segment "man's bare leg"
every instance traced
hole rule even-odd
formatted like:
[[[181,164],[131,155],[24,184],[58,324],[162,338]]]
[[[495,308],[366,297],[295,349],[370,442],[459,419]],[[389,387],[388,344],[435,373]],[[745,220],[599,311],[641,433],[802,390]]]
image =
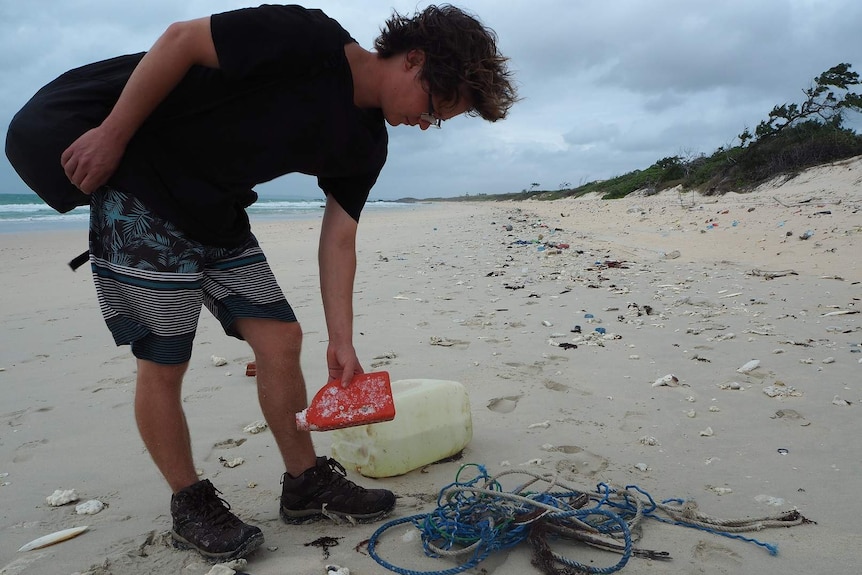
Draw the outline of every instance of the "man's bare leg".
[[[237,322],[238,329],[254,350],[257,365],[258,391],[261,407],[282,454],[287,472],[283,479],[280,515],[283,521],[292,524],[302,524],[328,516],[349,517],[358,521],[376,520],[391,511],[395,504],[395,495],[388,490],[363,488],[347,479],[345,470],[331,459],[316,458],[310,433],[296,430],[295,414],[307,406],[306,390],[300,367],[301,331],[299,324],[260,319],[244,319]]]
[[[162,365],[138,359],[138,378],[135,401],[135,412],[140,434],[152,458],[174,492],[171,502],[172,538],[177,547],[196,550],[204,556],[213,560],[226,561],[247,555],[263,543],[263,534],[258,527],[246,524],[232,514],[210,481],[199,481],[194,466],[189,431],[182,406],[181,393],[182,378],[189,364],[173,365]]]
[[[288,473],[295,477],[315,465],[316,458],[310,432],[296,430],[295,414],[307,407],[307,393],[300,365],[302,334],[300,324],[268,319],[242,318],[236,321],[236,328],[253,349],[257,368],[258,395],[261,409],[278,446]]]
[[[189,431],[182,407],[181,394],[182,380],[189,363],[177,365],[162,365],[147,360],[137,359],[138,370],[135,400],[135,416],[140,434],[151,457],[174,493],[198,481],[193,461]]]

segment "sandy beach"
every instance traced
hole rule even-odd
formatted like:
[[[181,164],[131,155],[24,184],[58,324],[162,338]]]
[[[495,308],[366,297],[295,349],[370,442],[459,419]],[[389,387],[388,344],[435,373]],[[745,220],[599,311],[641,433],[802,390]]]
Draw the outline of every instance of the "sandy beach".
[[[253,575],[325,575],[328,563],[349,568],[352,575],[391,573],[369,556],[363,543],[386,521],[433,510],[438,490],[453,481],[462,463],[480,463],[493,475],[507,469],[551,474],[588,492],[602,482],[615,486],[636,485],[658,499],[696,500],[700,512],[726,519],[769,516],[794,508],[814,523],[743,534],[779,548],[775,556],[758,544],[650,520],[644,521],[639,546],[669,552],[671,562],[632,557],[622,574],[858,573],[862,555],[857,493],[862,483],[862,157],[766,184],[752,193],[709,197],[675,191],[611,201],[589,198],[550,201],[434,203],[363,215],[358,238],[359,269],[355,286],[355,344],[366,369],[387,369],[393,379],[426,378],[460,381],[469,392],[474,434],[461,460],[432,465],[394,478],[371,479],[349,472],[359,484],[390,488],[400,497],[395,512],[381,524],[285,526],[277,516],[282,464],[270,434],[244,432],[246,426],[261,419],[253,378],[245,376],[245,364],[253,359],[244,343],[225,337],[216,321],[204,311],[183,393],[197,464],[241,518],[261,526],[267,541],[240,570]],[[0,235],[2,333],[0,368],[0,574],[89,575],[208,574],[213,565],[168,543],[170,491],[143,449],[133,418],[134,362],[128,349],[115,347],[102,321],[87,268],[71,273],[65,263],[85,247],[86,232],[66,231]],[[318,289],[316,254],[318,220],[263,223],[254,229],[304,329],[303,367],[311,396],[325,381],[326,332]],[[376,550],[391,563],[413,571],[447,570],[456,563],[425,557],[413,527],[401,524],[382,537]],[[528,543],[495,553],[469,573],[512,575],[536,573]],[[564,541],[558,551],[595,568],[615,564],[619,555]],[[59,488],[106,505],[97,515],[77,514],[74,503],[54,507],[45,500]],[[84,534],[51,547],[19,553],[18,548],[43,534],[87,524]],[[318,454],[329,455],[331,434],[316,433]],[[229,469],[221,461],[238,457],[245,463]],[[334,546],[311,545],[323,537],[334,537]],[[227,359],[216,367],[211,356]]]

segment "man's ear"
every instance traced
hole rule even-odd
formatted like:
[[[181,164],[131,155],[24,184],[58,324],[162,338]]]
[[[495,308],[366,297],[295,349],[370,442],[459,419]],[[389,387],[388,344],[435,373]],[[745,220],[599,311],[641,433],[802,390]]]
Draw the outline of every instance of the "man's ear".
[[[421,68],[424,64],[425,59],[425,55],[424,51],[417,49],[413,49],[405,54],[405,68],[409,70],[415,67],[419,67]]]

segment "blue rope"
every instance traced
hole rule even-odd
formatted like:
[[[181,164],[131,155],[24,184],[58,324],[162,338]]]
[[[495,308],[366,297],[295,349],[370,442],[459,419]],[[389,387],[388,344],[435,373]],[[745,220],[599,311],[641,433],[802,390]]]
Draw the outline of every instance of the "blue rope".
[[[470,494],[470,488],[485,479],[482,489],[503,492],[497,481],[490,482],[484,466],[469,463],[460,469],[454,482],[441,489],[437,498],[438,508],[427,514],[415,515],[390,521],[376,530],[369,540],[367,547],[370,556],[382,566],[401,575],[454,575],[475,567],[495,551],[513,548],[529,537],[532,521],[517,522],[516,518],[527,516],[535,511],[536,507],[526,502],[507,500],[486,493]],[[585,523],[602,518],[596,529],[601,532],[622,533],[625,541],[624,552],[619,562],[611,567],[600,568],[581,564],[573,560],[555,554],[554,558],[559,562],[587,573],[606,575],[620,570],[632,556],[632,539],[625,520],[610,510],[597,508],[575,509],[567,501],[581,496],[578,492],[523,494],[516,490],[517,494],[558,509],[558,511],[545,510],[538,518],[564,525],[566,521],[573,518]],[[473,548],[468,560],[462,564],[446,570],[421,572],[399,567],[383,559],[377,552],[378,542],[384,532],[403,523],[412,523],[420,530],[425,554],[431,557],[440,557],[439,551]],[[460,481],[460,474],[466,467],[477,467],[478,475],[470,481]]]
[[[552,552],[554,560],[585,573],[607,575],[621,570],[633,555],[633,545],[629,524],[638,514],[667,524],[678,525],[758,545],[768,550],[772,556],[778,553],[777,545],[718,529],[660,516],[660,512],[668,513],[667,506],[671,504],[684,505],[683,499],[665,499],[659,505],[649,493],[632,484],[620,492],[603,482],[597,485],[592,507],[573,507],[569,502],[581,498],[583,494],[576,491],[534,493],[524,492],[521,487],[507,494],[496,480],[491,480],[483,466],[478,464],[465,464],[458,471],[454,481],[440,490],[437,500],[437,508],[429,513],[410,516],[390,521],[376,530],[369,540],[367,547],[370,556],[382,566],[401,575],[454,575],[476,567],[493,552],[515,547],[529,537],[533,521],[539,520],[575,530],[582,529],[578,524],[586,524],[601,534],[624,541],[622,557],[616,564],[608,567],[592,567]],[[465,562],[449,569],[433,571],[415,571],[397,566],[378,556],[377,545],[384,532],[404,523],[411,523],[420,531],[425,555],[438,558],[446,552],[470,554]],[[468,481],[461,480],[462,471],[475,467],[477,475]],[[532,501],[509,499],[503,495],[517,495]],[[484,485],[475,486],[482,480]]]
[[[367,548],[369,554],[377,563],[393,572],[403,575],[455,575],[472,568],[477,565],[487,557],[489,553],[482,556],[475,556],[468,562],[450,569],[444,570],[425,572],[412,570],[400,567],[388,562],[377,554],[376,549],[377,541],[386,530],[408,522],[415,522],[427,516],[419,514],[390,521],[378,528],[368,541]]]
[[[659,507],[649,493],[635,485],[629,485],[624,489],[637,491],[649,501],[649,506],[642,511],[643,515],[663,523],[691,528],[728,538],[754,544],[764,548],[773,556],[778,555],[778,548],[777,544],[765,542],[741,535],[673,519],[669,519],[659,515],[655,512]],[[616,491],[604,482],[597,485],[597,491],[604,494],[599,502],[623,511],[622,515],[627,518],[635,516],[636,507],[631,501],[627,493],[623,497],[623,503],[609,499]],[[686,501],[678,498],[672,498],[661,501],[663,505],[674,503],[681,505]]]
[[[755,544],[764,548],[773,556],[778,555],[778,548],[777,544],[760,541],[756,539],[747,537],[741,535],[713,529],[701,526],[654,516],[650,517],[664,523],[692,528],[728,538]]]

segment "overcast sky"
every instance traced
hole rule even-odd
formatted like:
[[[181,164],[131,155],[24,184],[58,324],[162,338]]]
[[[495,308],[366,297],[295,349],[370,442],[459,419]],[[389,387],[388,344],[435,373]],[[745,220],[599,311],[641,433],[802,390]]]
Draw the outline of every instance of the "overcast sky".
[[[471,11],[498,34],[501,51],[510,58],[522,98],[505,121],[489,123],[477,118],[460,117],[446,122],[442,131],[390,126],[390,156],[371,199],[515,192],[539,183],[541,189],[559,189],[565,182],[573,186],[643,168],[666,156],[711,153],[721,145],[733,145],[745,127],[754,127],[777,104],[802,101],[802,91],[820,73],[841,62],[852,63],[854,71],[862,73],[862,3],[858,0],[472,0],[451,3]],[[4,139],[11,117],[39,87],[69,68],[117,55],[147,50],[170,22],[260,3],[241,0],[30,0],[0,0],[0,133]],[[322,0],[305,6],[322,8],[368,49],[393,9],[409,15],[428,4],[391,0]],[[318,197],[315,179],[304,176],[289,176],[257,188],[265,194]],[[3,156],[0,162],[0,192],[27,192]]]

